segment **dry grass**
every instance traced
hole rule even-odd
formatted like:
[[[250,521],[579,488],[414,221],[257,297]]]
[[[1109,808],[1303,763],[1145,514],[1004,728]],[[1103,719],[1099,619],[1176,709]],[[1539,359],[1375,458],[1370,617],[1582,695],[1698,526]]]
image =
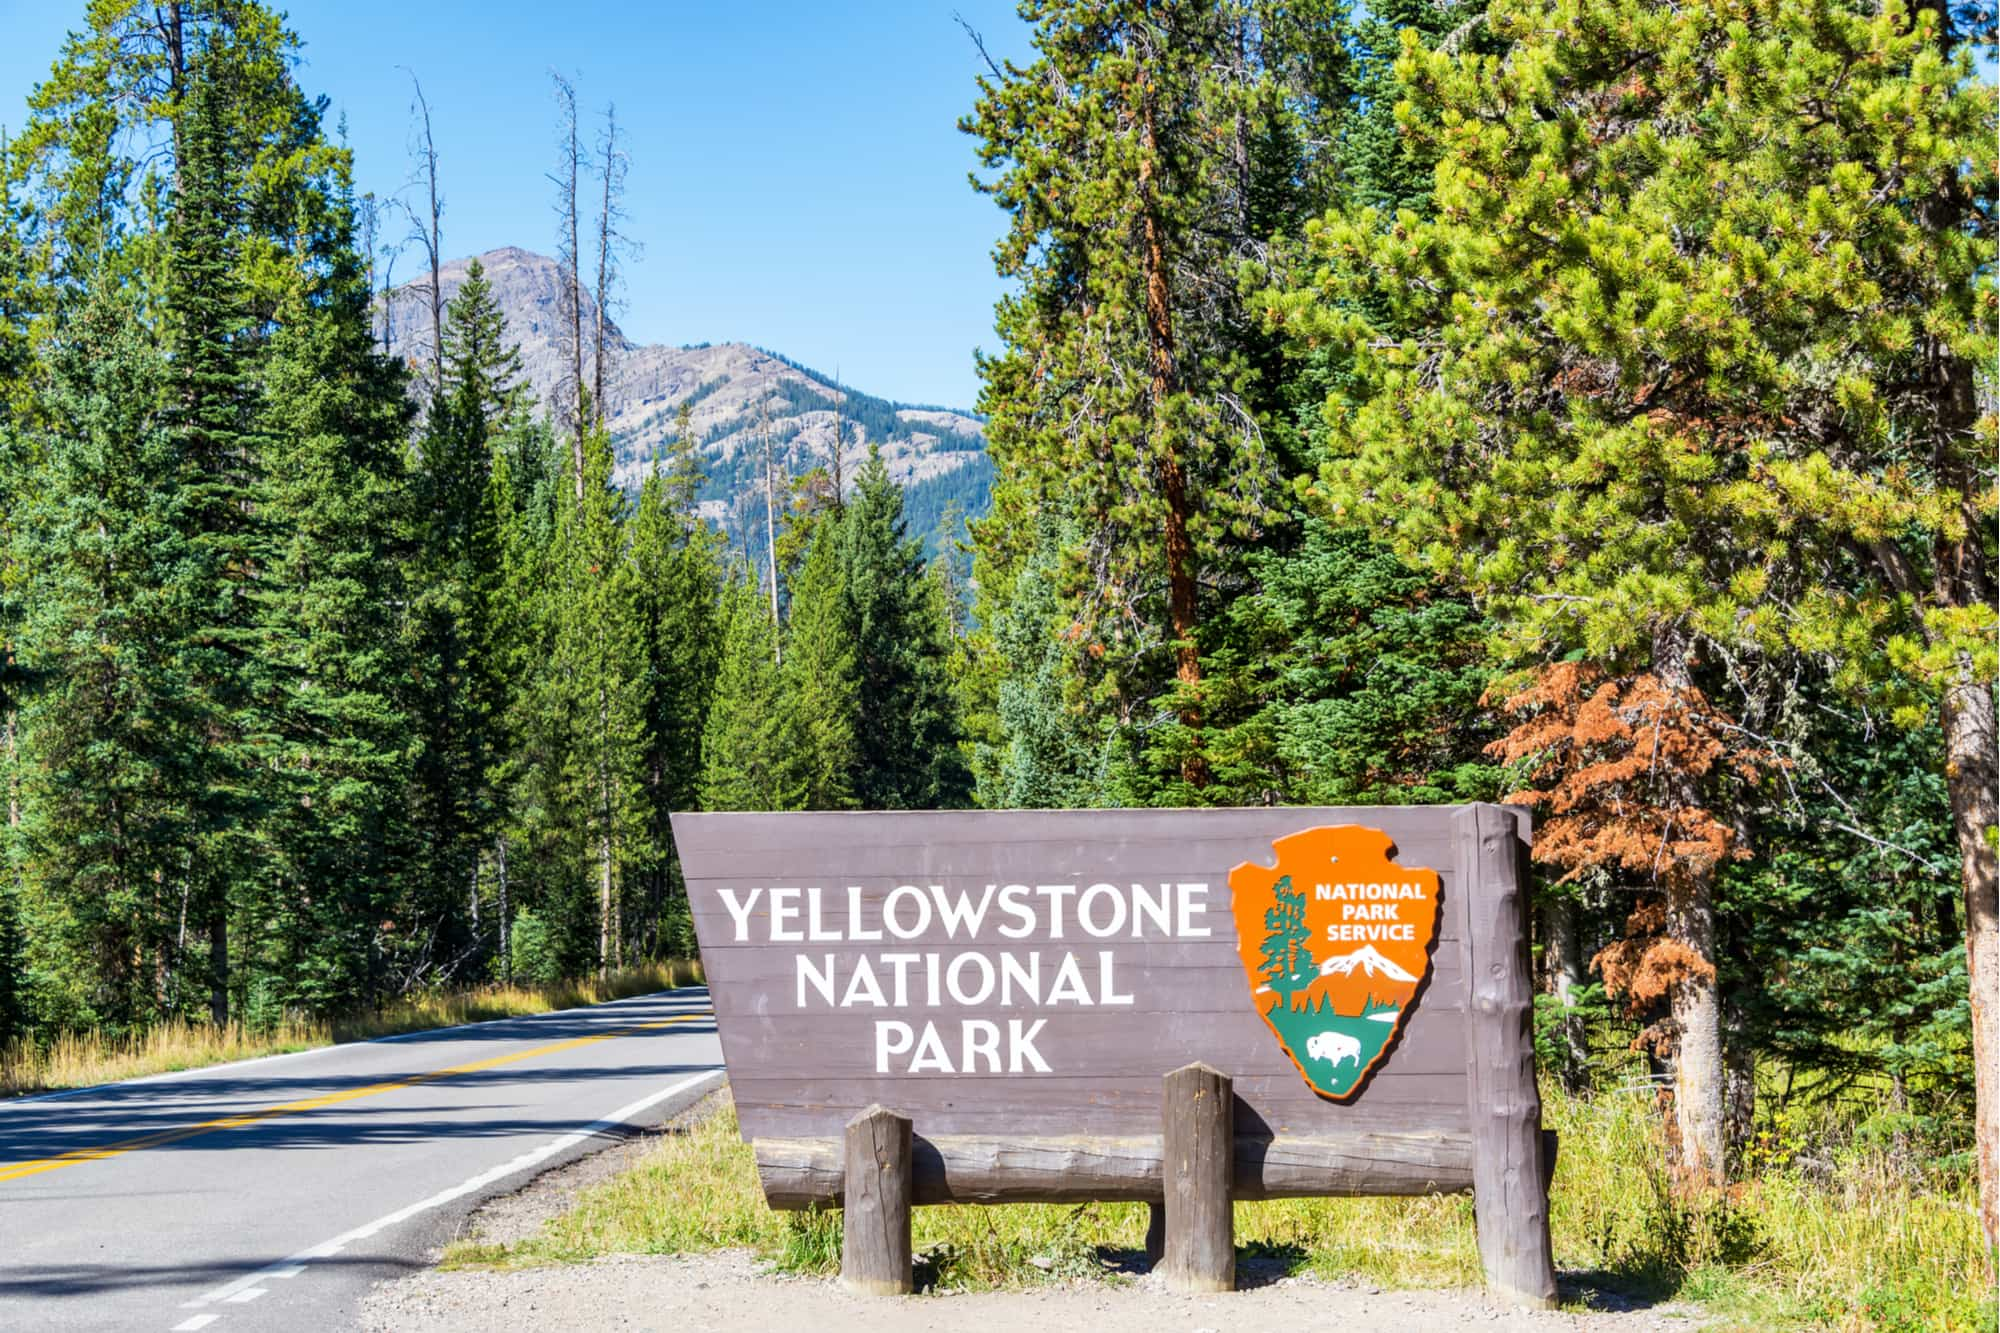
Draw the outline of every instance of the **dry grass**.
[[[676,961],[622,970],[607,977],[568,981],[546,986],[514,984],[415,994],[331,1023],[293,1020],[258,1029],[171,1021],[121,1041],[90,1033],[64,1033],[46,1045],[19,1039],[0,1048],[0,1097],[86,1086],[365,1039],[507,1017],[521,1017],[608,1001],[700,982],[700,964]]]
[[[1646,1098],[1627,1094],[1575,1100],[1550,1091],[1546,1118],[1564,1140],[1552,1198],[1552,1232],[1566,1300],[1587,1305],[1600,1293],[1695,1302],[1722,1329],[1991,1330],[1992,1269],[1983,1251],[1968,1181],[1928,1189],[1881,1155],[1857,1150],[1823,1180],[1780,1168],[1725,1195],[1689,1201],[1667,1187],[1657,1120]],[[535,1237],[505,1246],[462,1242],[445,1255],[452,1266],[510,1266],[579,1261],[610,1253],[657,1253],[739,1246],[753,1248],[781,1267],[826,1273],[839,1265],[839,1215],[777,1214],[763,1205],[749,1148],[739,1142],[733,1112],[668,1138],[633,1169],[584,1193]],[[1395,1286],[1474,1285],[1479,1274],[1469,1198],[1291,1200],[1237,1205],[1238,1246],[1293,1268]],[[938,1208],[917,1209],[912,1240],[939,1288],[1011,1286],[1115,1270],[1137,1262],[1147,1216],[1139,1204]]]

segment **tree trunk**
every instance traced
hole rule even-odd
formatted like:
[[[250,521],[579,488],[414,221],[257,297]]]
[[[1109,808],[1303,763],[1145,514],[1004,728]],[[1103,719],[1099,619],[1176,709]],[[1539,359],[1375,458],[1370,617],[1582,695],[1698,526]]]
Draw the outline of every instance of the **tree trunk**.
[[[1725,1078],[1719,997],[1714,974],[1690,976],[1671,987],[1671,1011],[1678,1035],[1674,1063],[1675,1125],[1684,1175],[1715,1187],[1725,1183]],[[1712,876],[1705,873],[1686,875],[1687,884],[1668,894],[1667,930],[1670,936],[1704,959],[1714,958],[1714,926],[1711,900]]]
[[[600,838],[600,972],[607,977],[617,962],[614,956],[618,932],[614,929],[613,903],[612,847],[608,829]]]
[[[764,473],[767,527],[767,568],[770,588],[774,665],[782,665],[782,649],[780,619],[780,598],[775,551],[775,509],[772,453],[770,444],[767,405],[760,405],[760,431],[764,452]]]
[[[442,250],[441,217],[443,207],[438,188],[438,164],[427,100],[413,72],[411,80],[420,117],[422,140],[422,168],[427,189],[427,217],[422,225],[420,239],[426,250],[429,273],[427,299],[431,321],[431,390],[433,407],[444,392],[444,377],[442,332],[445,304],[441,284]]]
[[[1666,933],[1707,965],[1706,971],[1694,971],[1672,986],[1669,997],[1677,1038],[1674,1066],[1675,1127],[1683,1175],[1687,1180],[1718,1187],[1726,1183],[1726,1094],[1721,1007],[1714,964],[1717,957],[1713,905],[1714,867],[1682,865],[1668,870],[1666,889]],[[1681,699],[1692,689],[1691,646],[1685,629],[1670,624],[1654,631],[1653,670],[1663,685]],[[1686,774],[1675,772],[1666,775],[1674,808],[1697,809],[1699,798]]]
[[[507,848],[505,835],[496,835],[496,866],[499,920],[498,925],[498,944],[501,978],[505,982],[511,983],[511,949],[508,889]]]
[[[585,417],[580,265],[579,177],[581,165],[574,87],[565,77],[552,73],[562,131],[558,206],[559,220],[560,295],[564,307],[559,311],[569,364],[564,368],[573,419],[570,426],[574,495],[579,506],[583,500],[586,426]]]
[[[1552,900],[1544,910],[1545,939],[1544,965],[1549,991],[1555,997],[1560,1012],[1557,1047],[1562,1064],[1557,1072],[1564,1088],[1572,1092],[1579,1091],[1586,1082],[1587,1054],[1584,1025],[1577,1008],[1576,992],[1584,985],[1583,959],[1576,940],[1575,903],[1565,897]]]
[[[599,791],[601,820],[600,845],[600,972],[607,977],[618,961],[615,955],[620,937],[619,924],[614,918],[612,832],[613,807],[609,749],[611,744],[607,690],[600,677],[599,696],[600,752],[599,757]],[[608,662],[602,669],[608,670]]]
[[[1725,1091],[1725,1150],[1728,1166],[1740,1166],[1743,1152],[1753,1137],[1756,1099],[1755,1052],[1742,1013],[1734,1006],[1729,1006],[1728,1021],[1723,1039]]]
[[[605,338],[610,287],[613,276],[612,247],[616,238],[613,225],[619,182],[617,138],[615,109],[607,109],[606,133],[602,165],[602,193],[598,232],[596,303],[592,357],[592,406],[594,423],[601,426],[604,419]]]
[[[9,828],[18,828],[21,821],[18,768],[15,762],[16,754],[16,711],[9,709],[5,716],[4,729],[0,729],[0,755],[4,755],[7,786],[7,824]]]
[[[1140,106],[1141,156],[1138,168],[1142,262],[1151,395],[1150,425],[1159,455],[1159,471],[1165,510],[1163,538],[1167,563],[1170,625],[1175,644],[1176,674],[1182,690],[1179,720],[1191,735],[1192,744],[1182,764],[1182,779],[1197,787],[1206,786],[1209,776],[1200,747],[1201,711],[1199,697],[1201,674],[1195,639],[1197,624],[1197,593],[1193,551],[1187,525],[1189,503],[1184,463],[1168,407],[1175,390],[1174,342],[1165,237],[1157,196],[1154,165],[1159,155],[1151,81],[1147,77]]]
[[[1996,877],[1996,854],[1993,836],[1996,823],[1995,695],[1991,686],[1964,679],[1944,694],[1942,713],[1946,740],[1947,784],[1961,858],[1975,1081],[1975,1147],[1980,1189],[1980,1216],[1989,1247],[2000,1245],[2000,877]]]
[[[227,919],[225,909],[219,906],[211,909],[207,927],[209,939],[210,1007],[211,1021],[218,1027],[226,1025],[229,1020],[229,965]]]

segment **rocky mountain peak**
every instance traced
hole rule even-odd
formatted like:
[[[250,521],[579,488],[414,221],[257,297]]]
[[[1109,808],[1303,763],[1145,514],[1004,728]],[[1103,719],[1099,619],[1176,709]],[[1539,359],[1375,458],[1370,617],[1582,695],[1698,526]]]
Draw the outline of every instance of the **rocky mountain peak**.
[[[791,476],[829,463],[838,428],[844,474],[851,477],[872,446],[879,447],[892,476],[906,488],[911,532],[929,535],[948,501],[955,500],[970,514],[984,511],[990,473],[980,421],[964,411],[893,403],[853,389],[771,351],[740,342],[676,347],[633,343],[614,323],[606,321],[607,419],[613,435],[619,481],[635,489],[659,447],[671,436],[680,407],[687,403],[709,476],[702,493],[704,512],[734,532],[757,526],[762,522],[762,419],[766,417],[774,467]],[[545,255],[510,245],[477,256],[521,353],[524,376],[539,402],[552,402],[567,373],[559,264]],[[387,348],[415,365],[429,356],[428,274],[392,290],[384,312]],[[465,280],[471,257],[444,264],[440,284],[448,302]],[[588,365],[596,320],[595,305],[586,293],[582,317]]]

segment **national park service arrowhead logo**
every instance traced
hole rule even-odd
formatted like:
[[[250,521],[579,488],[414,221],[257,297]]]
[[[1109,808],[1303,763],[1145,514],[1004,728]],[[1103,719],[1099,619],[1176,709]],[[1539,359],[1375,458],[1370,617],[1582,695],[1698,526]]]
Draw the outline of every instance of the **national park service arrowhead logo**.
[[[1439,921],[1439,876],[1434,870],[1396,865],[1389,835],[1360,825],[1316,826],[1275,840],[1275,866],[1241,862],[1228,875],[1240,950],[1255,1006],[1307,1083],[1324,1098],[1344,1102],[1356,1096],[1398,1036],[1431,968],[1430,952]]]

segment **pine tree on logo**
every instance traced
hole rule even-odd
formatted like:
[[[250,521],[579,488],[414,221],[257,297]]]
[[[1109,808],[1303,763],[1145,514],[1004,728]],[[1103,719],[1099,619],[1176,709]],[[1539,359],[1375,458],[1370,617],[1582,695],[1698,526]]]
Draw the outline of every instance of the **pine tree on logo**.
[[[1288,1006],[1292,993],[1310,984],[1317,976],[1316,964],[1309,948],[1310,932],[1305,919],[1306,898],[1303,892],[1293,890],[1291,878],[1285,875],[1274,887],[1275,903],[1265,914],[1266,936],[1263,941],[1260,975],[1265,984],[1280,996],[1280,1003]]]

